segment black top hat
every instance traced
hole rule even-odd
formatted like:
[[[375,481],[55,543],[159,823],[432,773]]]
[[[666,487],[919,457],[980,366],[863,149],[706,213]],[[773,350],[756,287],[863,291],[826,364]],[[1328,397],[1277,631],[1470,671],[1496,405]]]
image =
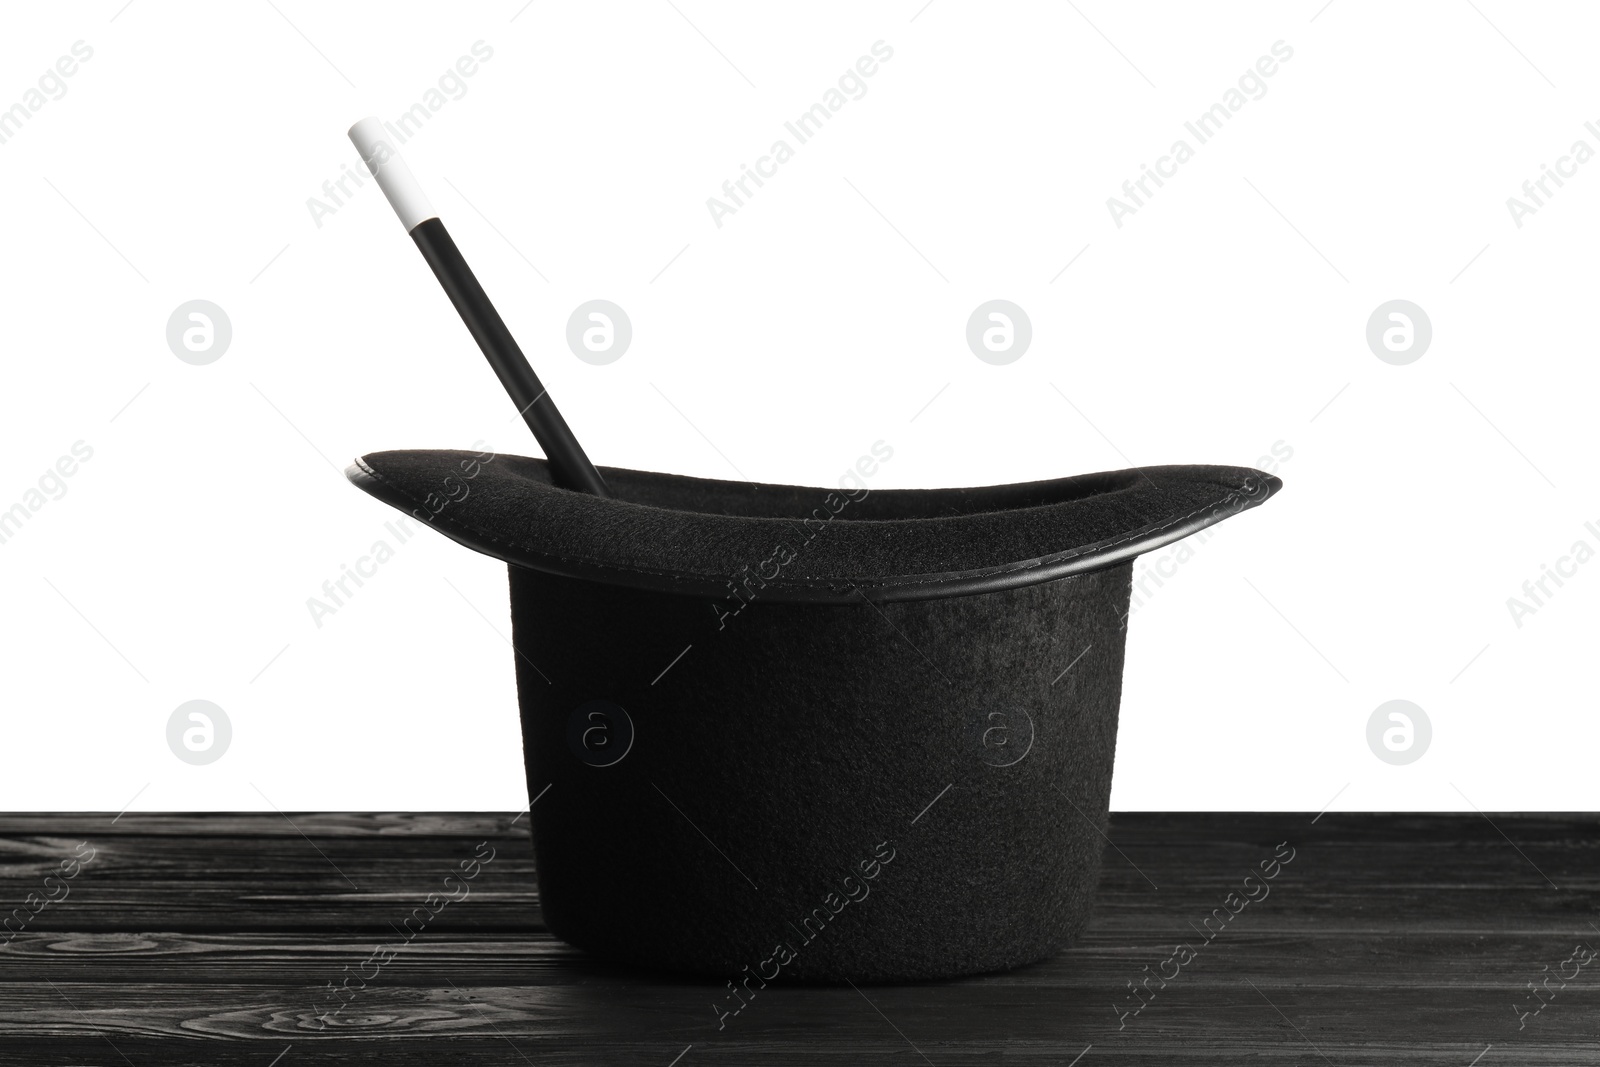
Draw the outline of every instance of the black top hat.
[[[740,984],[716,1010],[724,1022],[772,979],[879,981],[941,977],[1017,966],[1056,951],[1081,931],[1096,884],[1110,788],[1133,558],[1265,501],[1282,483],[1256,470],[1207,466],[1150,467],[1003,487],[874,491],[858,476],[827,489],[720,481],[592,467],[447,234],[385,141],[381,122],[364,120],[351,136],[550,459],[411,450],[367,455],[348,470],[356,485],[460,542],[509,564],[516,665],[541,906],[548,928],[570,943],[624,960],[710,974]],[[859,472],[886,458],[881,441]]]
[[[1096,882],[1109,797],[1132,558],[1264,501],[1281,483],[1258,471],[1227,467],[1156,467],[1009,486],[935,490],[824,489],[717,481],[607,468],[608,500],[553,487],[544,461],[445,450],[369,454],[348,471],[355,484],[467,546],[509,563],[518,682],[543,917],[567,941],[620,959],[744,980],[911,980],[1007,968],[1056,952],[1082,929]]]

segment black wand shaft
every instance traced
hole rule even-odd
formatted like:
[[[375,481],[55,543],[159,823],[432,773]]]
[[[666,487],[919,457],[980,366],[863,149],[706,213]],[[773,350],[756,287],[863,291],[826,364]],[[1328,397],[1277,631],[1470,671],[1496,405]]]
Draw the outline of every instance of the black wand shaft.
[[[580,445],[439,218],[435,217],[422,221],[409,233],[548,459],[554,484],[568,489],[604,497],[611,495],[605,482]]]

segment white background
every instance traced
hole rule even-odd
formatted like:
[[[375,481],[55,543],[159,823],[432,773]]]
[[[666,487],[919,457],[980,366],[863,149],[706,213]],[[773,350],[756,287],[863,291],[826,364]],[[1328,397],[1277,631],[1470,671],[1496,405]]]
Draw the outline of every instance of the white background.
[[[535,451],[463,328],[371,181],[317,226],[306,202],[358,161],[344,131],[365,113],[396,119],[481,39],[494,53],[403,152],[597,463],[708,476],[826,485],[878,438],[895,448],[873,487],[999,483],[1161,462],[1254,465],[1280,443],[1283,494],[1219,528],[1131,621],[1113,807],[1136,809],[1585,809],[1597,806],[1594,653],[1600,563],[1587,564],[1518,628],[1506,603],[1600,521],[1594,478],[1594,247],[1600,163],[1589,164],[1518,228],[1505,203],[1600,119],[1595,13],[1576,5],[1311,3],[1206,5],[898,4],[530,3],[414,7],[108,2],[14,8],[0,42],[0,107],[10,107],[79,39],[94,55],[0,150],[4,372],[0,510],[19,502],[78,440],[94,454],[0,551],[5,707],[0,809],[516,809],[525,805],[503,566],[425,531],[318,629],[305,602],[382,536],[391,511],[347,484],[340,470],[356,454],[405,446]],[[705,204],[881,39],[894,56],[739,212],[715,226]],[[1105,205],[1281,39],[1294,57],[1120,229]],[[632,317],[633,347],[612,366],[585,365],[565,348],[566,317],[590,298],[615,300]],[[992,297],[1016,301],[1032,318],[1032,348],[1008,367],[979,362],[964,343],[968,314]],[[217,702],[233,722],[232,747],[208,767],[183,764],[166,747],[168,715],[195,697]],[[1426,309],[1435,339],[1417,363],[1392,367],[1366,347],[1368,315],[1396,297]],[[1426,709],[1434,739],[1418,762],[1390,767],[1367,749],[1367,717],[1394,697]],[[169,314],[196,297],[226,309],[232,346],[207,367],[179,362],[164,337]]]

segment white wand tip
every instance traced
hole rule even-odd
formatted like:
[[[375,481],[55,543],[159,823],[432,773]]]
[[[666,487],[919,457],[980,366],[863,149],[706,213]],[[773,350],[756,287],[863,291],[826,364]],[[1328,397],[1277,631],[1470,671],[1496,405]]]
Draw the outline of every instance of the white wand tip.
[[[350,138],[408,233],[422,222],[437,216],[405,162],[399,155],[392,135],[381,119],[371,115],[356,123],[348,130]]]

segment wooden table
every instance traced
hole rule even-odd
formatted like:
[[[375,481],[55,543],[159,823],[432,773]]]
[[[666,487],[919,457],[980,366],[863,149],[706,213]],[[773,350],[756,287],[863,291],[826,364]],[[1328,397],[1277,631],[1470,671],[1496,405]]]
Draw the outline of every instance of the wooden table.
[[[1051,961],[1007,974],[909,987],[767,988],[720,1032],[712,1005],[724,986],[606,965],[554,941],[541,927],[526,821],[490,814],[0,815],[0,904],[14,916],[0,936],[0,1065],[115,1064],[295,1066],[304,1063],[611,1065],[1024,1063],[1365,1064],[1600,1064],[1600,962],[1575,946],[1600,949],[1600,818],[1553,816],[1233,814],[1115,814],[1094,921],[1078,946]],[[1295,853],[1262,898],[1205,925],[1243,876],[1287,840]],[[471,879],[444,882],[463,862],[492,854]],[[1155,971],[1172,978],[1151,980],[1138,1001],[1130,987]],[[348,999],[330,986],[355,973]]]

